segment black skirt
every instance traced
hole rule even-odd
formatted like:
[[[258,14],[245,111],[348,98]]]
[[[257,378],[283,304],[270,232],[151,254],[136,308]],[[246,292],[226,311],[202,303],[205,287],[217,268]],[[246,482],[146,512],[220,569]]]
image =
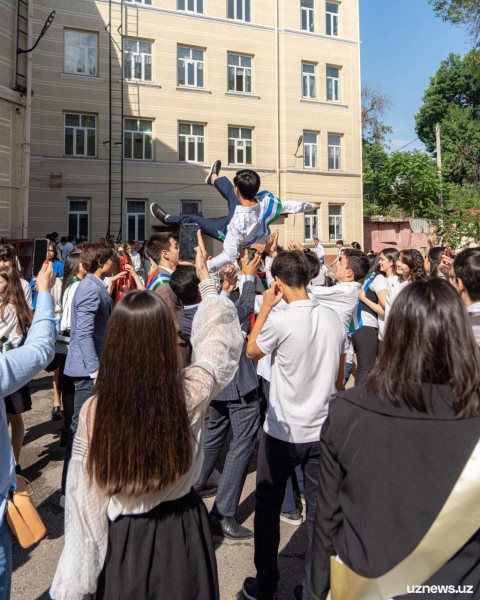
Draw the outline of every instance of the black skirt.
[[[178,500],[162,503],[151,511],[142,515],[121,516],[109,525],[108,549],[104,567],[99,579],[96,599],[104,600],[219,600],[219,590],[216,560],[207,510],[202,501],[192,489],[190,493]]]
[[[5,404],[7,413],[15,415],[23,413],[32,410],[32,403],[29,382],[27,384],[12,394],[4,397]]]

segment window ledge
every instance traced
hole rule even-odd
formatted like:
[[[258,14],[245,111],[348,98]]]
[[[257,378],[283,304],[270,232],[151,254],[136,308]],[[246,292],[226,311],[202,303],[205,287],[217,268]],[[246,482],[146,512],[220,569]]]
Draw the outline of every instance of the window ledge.
[[[301,98],[300,101],[301,102],[309,103],[314,104],[318,104],[328,106],[333,106],[345,108],[348,108],[348,106],[349,105],[338,102],[330,101],[322,101],[314,99],[305,98]]]
[[[176,90],[179,91],[184,91],[198,93],[208,94],[212,94],[213,93],[209,90],[202,88],[193,87],[187,86],[176,86]]]
[[[243,97],[253,99],[260,99],[261,97],[257,95],[250,93],[242,92],[228,91],[224,94],[228,96]]]
[[[96,76],[83,75],[79,74],[72,74],[68,73],[60,72],[59,77],[63,79],[83,80],[87,80],[91,82],[102,83],[105,81],[105,78]]]
[[[139,86],[145,87],[156,88],[161,89],[161,85],[153,82],[142,81],[138,80],[132,80],[124,79],[124,85]],[[120,82],[121,84],[121,80],[117,80]]]

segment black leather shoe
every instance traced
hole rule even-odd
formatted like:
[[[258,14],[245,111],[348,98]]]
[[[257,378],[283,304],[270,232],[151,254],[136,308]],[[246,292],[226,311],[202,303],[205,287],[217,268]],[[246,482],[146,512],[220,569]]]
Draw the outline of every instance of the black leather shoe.
[[[165,223],[165,217],[166,217],[168,213],[166,213],[157,203],[154,203],[150,204],[150,211],[152,215],[153,216],[159,220]]]
[[[224,517],[218,518],[210,513],[210,519],[213,531],[229,539],[236,540],[243,540],[252,538],[254,534],[251,530],[238,524],[234,517]]]
[[[281,513],[280,520],[288,523],[292,525],[297,526],[301,525],[303,521],[301,512],[299,508],[298,508],[293,511],[289,512]]]
[[[293,592],[295,600],[303,600],[303,585],[298,585],[294,588]]]
[[[52,420],[56,421],[64,419],[63,418],[63,417],[61,409],[59,406],[55,406],[52,408],[51,415]]]
[[[195,490],[199,497],[203,499],[213,497],[217,494],[218,488],[218,486],[212,485],[207,485],[201,489]]]
[[[247,577],[244,581],[242,588],[243,594],[247,600],[277,600],[277,596],[276,592],[272,594],[267,594],[259,592],[257,588],[257,582],[256,578],[252,577]]]
[[[212,176],[215,175],[219,176],[218,175],[221,169],[221,161],[217,159],[212,164],[209,173],[206,178],[205,180],[206,184],[211,185],[212,185]]]

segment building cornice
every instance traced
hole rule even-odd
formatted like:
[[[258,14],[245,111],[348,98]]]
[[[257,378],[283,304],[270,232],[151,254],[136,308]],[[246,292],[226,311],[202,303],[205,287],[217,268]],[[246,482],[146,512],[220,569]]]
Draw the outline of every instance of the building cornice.
[[[323,34],[302,30],[287,28],[280,28],[278,33],[285,34],[291,34],[298,35],[306,37],[321,39],[327,41],[331,41],[346,44],[355,45],[359,45],[359,41],[334,36],[330,36]]]
[[[6,100],[15,104],[24,105],[25,103],[25,98],[24,94],[2,85],[0,85],[0,98]]]

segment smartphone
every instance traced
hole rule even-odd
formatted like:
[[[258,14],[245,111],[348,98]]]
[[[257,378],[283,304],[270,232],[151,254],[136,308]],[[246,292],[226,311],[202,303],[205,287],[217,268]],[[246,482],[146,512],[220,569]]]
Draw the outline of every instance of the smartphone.
[[[50,241],[45,238],[34,239],[33,256],[33,266],[32,273],[33,277],[36,277],[40,271],[44,263],[48,258],[48,249]]]
[[[248,250],[248,265],[254,259],[256,254],[257,254],[257,250],[255,248],[249,247]]]
[[[198,242],[197,233],[199,228],[198,224],[180,224],[180,230],[179,245],[180,261],[191,262],[195,262],[196,256],[195,247],[198,246]]]

